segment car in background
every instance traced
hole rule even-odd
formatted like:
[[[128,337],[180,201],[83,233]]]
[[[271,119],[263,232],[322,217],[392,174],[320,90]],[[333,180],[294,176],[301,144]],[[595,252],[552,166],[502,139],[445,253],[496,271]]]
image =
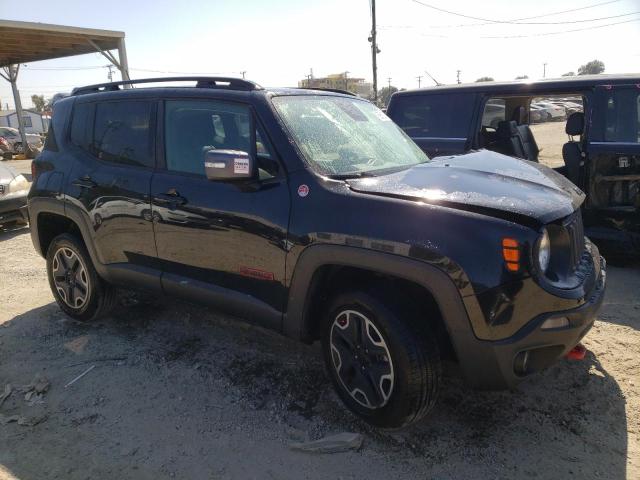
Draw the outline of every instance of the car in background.
[[[0,227],[4,228],[18,224],[22,224],[26,225],[28,223],[27,204],[27,196],[30,186],[30,184],[25,177],[6,165],[0,164]]]
[[[12,157],[12,149],[8,142],[4,137],[0,137],[0,159],[11,159]]]
[[[22,140],[18,129],[11,127],[0,127],[0,138],[4,138],[8,145],[11,154],[18,154],[25,153],[22,144]],[[39,134],[26,134],[28,146],[26,154],[28,158],[33,158],[43,149],[43,141]]]
[[[538,107],[542,111],[541,114],[545,121],[555,121],[566,120],[567,114],[564,107],[548,102],[536,102],[531,105]]]
[[[547,120],[547,116],[543,108],[532,104],[530,105],[529,114],[530,123],[541,123]]]

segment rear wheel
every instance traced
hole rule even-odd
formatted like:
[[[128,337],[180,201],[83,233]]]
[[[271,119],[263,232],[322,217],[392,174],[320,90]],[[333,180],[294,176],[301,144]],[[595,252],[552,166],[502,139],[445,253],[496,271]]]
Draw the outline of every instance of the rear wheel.
[[[47,271],[51,290],[60,308],[67,314],[73,318],[82,321],[89,321],[108,314],[115,302],[115,288],[100,278],[95,270],[90,257],[83,243],[73,236],[68,234],[63,234],[54,238],[47,251]]]
[[[398,428],[417,421],[426,415],[435,403],[440,381],[441,367],[437,343],[423,318],[406,304],[381,291],[357,291],[336,296],[324,320],[322,341],[325,362],[336,391],[348,408],[368,422],[376,426],[386,428]]]

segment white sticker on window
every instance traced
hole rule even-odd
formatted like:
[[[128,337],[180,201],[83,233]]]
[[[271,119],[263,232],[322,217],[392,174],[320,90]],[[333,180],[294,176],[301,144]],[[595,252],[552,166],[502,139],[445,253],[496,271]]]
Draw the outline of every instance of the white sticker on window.
[[[234,173],[237,174],[249,174],[249,162],[248,158],[235,158],[234,161]]]

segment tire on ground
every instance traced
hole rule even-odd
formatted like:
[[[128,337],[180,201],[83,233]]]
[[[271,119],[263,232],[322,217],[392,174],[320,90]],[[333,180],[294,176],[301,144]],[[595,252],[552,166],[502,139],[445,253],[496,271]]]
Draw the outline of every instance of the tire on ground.
[[[322,330],[322,346],[325,363],[335,389],[348,408],[369,423],[381,428],[399,428],[418,421],[426,415],[435,404],[441,379],[442,368],[437,341],[427,322],[427,318],[395,292],[379,288],[374,288],[364,291],[354,291],[337,295],[332,300],[323,321]],[[386,404],[374,409],[366,407],[353,398],[340,379],[333,361],[331,342],[331,329],[339,314],[346,310],[352,310],[360,313],[367,317],[381,334],[390,351],[394,377],[393,386]]]
[[[79,321],[91,321],[107,315],[116,303],[116,289],[100,277],[95,270],[90,256],[83,242],[76,237],[65,233],[54,238],[49,245],[46,256],[47,273],[50,286],[57,303],[66,314]],[[88,289],[87,298],[81,306],[75,308],[67,304],[56,286],[54,275],[54,257],[61,248],[65,248],[76,254],[85,270]]]

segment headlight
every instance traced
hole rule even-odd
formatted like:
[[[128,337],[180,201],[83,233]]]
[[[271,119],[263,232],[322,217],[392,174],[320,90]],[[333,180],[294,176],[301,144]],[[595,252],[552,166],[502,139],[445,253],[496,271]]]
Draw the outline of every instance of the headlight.
[[[550,257],[550,241],[548,232],[545,228],[538,242],[538,264],[542,272],[546,272],[547,268],[549,267]]]
[[[17,175],[9,184],[7,193],[16,193],[20,191],[25,191],[29,190],[29,183],[23,175]]]

